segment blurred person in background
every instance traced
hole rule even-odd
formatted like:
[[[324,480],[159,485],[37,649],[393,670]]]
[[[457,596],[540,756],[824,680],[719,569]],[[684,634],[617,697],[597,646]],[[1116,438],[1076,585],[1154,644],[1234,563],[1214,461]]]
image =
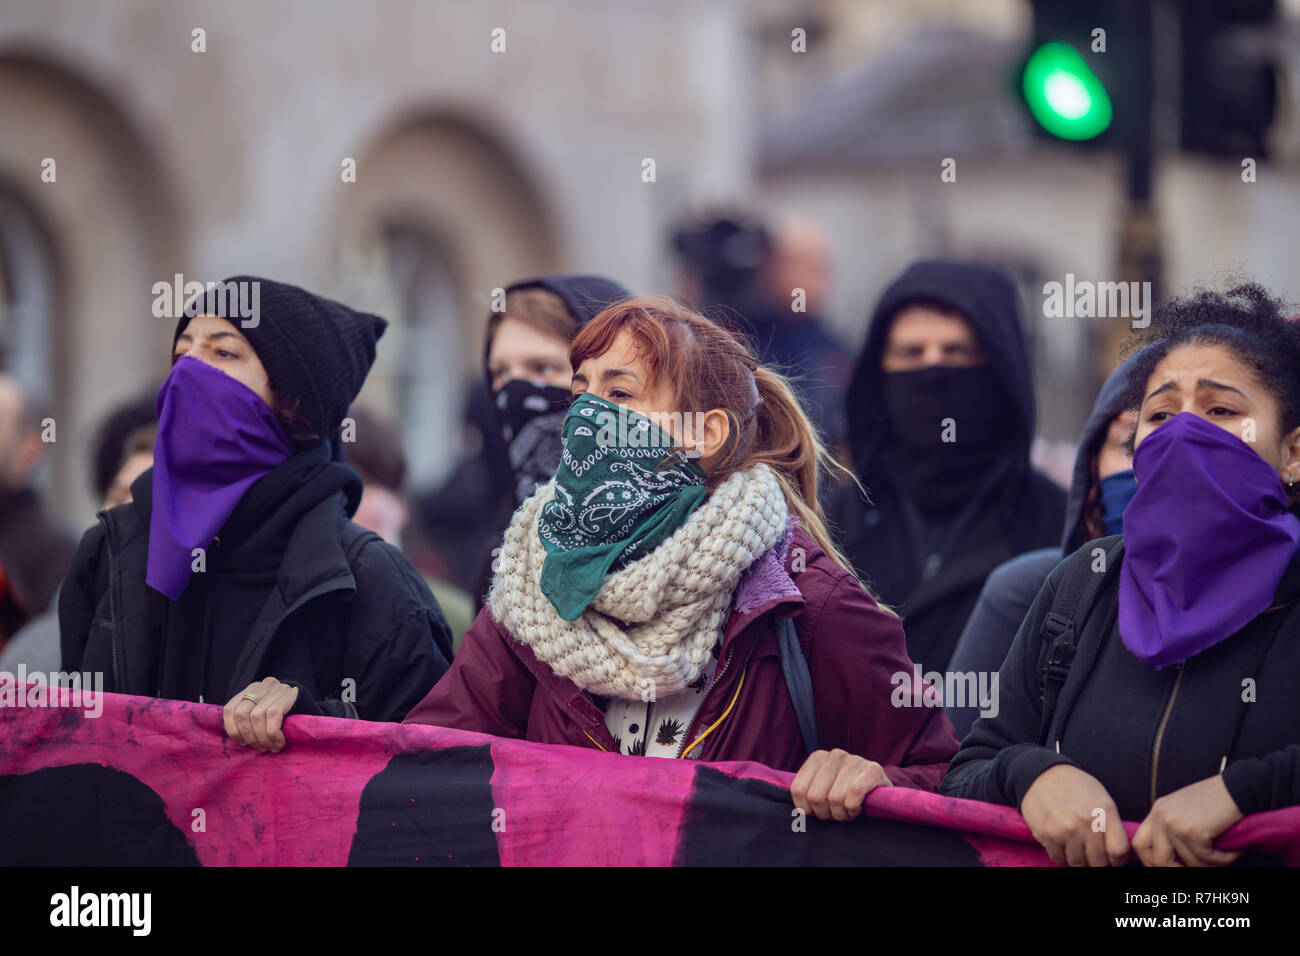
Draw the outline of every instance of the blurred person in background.
[[[1216,849],[1217,838],[1244,816],[1300,804],[1300,640],[1300,335],[1284,317],[1283,304],[1255,284],[1220,292],[1200,291],[1157,307],[1129,376],[1122,404],[1138,412],[1131,443],[1137,491],[1124,514],[1122,532],[1081,547],[1049,575],[1007,654],[998,715],[976,721],[942,783],[944,794],[1016,807],[1053,860],[1073,866],[1124,865],[1135,853],[1146,866],[1225,865],[1241,859],[1241,852]],[[1142,821],[1131,842],[1120,821]],[[1100,567],[1094,551],[1100,546],[1109,558]]]
[[[572,375],[568,357],[569,345],[580,329],[608,305],[628,297],[628,291],[614,281],[591,275],[557,275],[518,281],[505,288],[505,310],[490,312],[486,333],[483,372],[490,401],[483,414],[483,460],[497,466],[496,487],[500,489],[493,501],[480,503],[483,535],[465,555],[444,557],[474,570],[467,586],[477,609],[482,607],[491,578],[492,551],[500,545],[502,534],[517,506],[554,475],[560,459],[560,428],[570,401],[569,385]],[[421,515],[427,519],[445,510],[464,512],[466,504],[464,470],[486,470],[466,461],[438,495],[421,503]],[[426,522],[426,537],[436,543],[437,524]]]
[[[91,468],[91,491],[104,510],[131,500],[130,484],[152,465],[154,437],[156,429],[155,390],[116,409],[98,426],[93,441]],[[57,593],[45,610],[27,623],[0,653],[0,671],[14,673],[21,663],[30,672],[54,673],[61,669]]]
[[[156,397],[159,388],[155,387],[134,401],[120,407],[106,418],[98,431],[92,454],[92,489],[97,498],[103,501],[102,509],[108,509],[132,500],[130,486],[140,474],[152,466],[157,427]]]
[[[1103,385],[1079,441],[1067,506],[1062,546],[1031,551],[1005,562],[990,573],[946,669],[954,673],[998,673],[1018,630],[1048,575],[1061,561],[1089,541],[1122,532],[1123,513],[1137,489],[1127,445],[1135,425],[1135,413],[1123,405],[1128,373],[1136,357],[1131,357],[1114,369]],[[963,707],[945,700],[945,707],[959,737],[964,737],[981,711],[980,703],[968,699]]]
[[[827,330],[824,317],[831,272],[829,245],[824,232],[810,221],[790,218],[773,231],[741,214],[684,223],[674,234],[673,244],[684,272],[680,290],[685,299],[704,314],[743,328],[752,336],[761,362],[780,368],[791,380],[825,442],[834,449],[842,441],[846,429],[843,410],[844,396],[853,364],[851,355]]]
[[[378,534],[391,545],[405,551],[404,533],[407,526],[409,511],[404,491],[407,462],[397,430],[387,419],[363,407],[355,407],[347,413],[353,424],[353,439],[344,443],[347,463],[361,475],[364,485],[361,500],[352,519],[357,524]],[[475,611],[473,602],[467,594],[449,582],[426,574],[425,579],[444,614],[451,631],[454,651],[472,621]]]
[[[286,745],[280,724],[289,713],[397,721],[432,687],[448,666],[452,645],[446,622],[426,585],[400,551],[348,520],[360,501],[363,484],[355,471],[337,460],[340,421],[370,370],[385,321],[289,285],[249,276],[236,277],[190,302],[173,331],[171,372],[160,390],[153,466],[130,485],[132,501],[104,512],[83,538],[59,596],[63,670],[103,671],[107,691],[224,704],[224,728],[233,742],[275,752]],[[248,321],[229,308],[232,298],[261,303]]]
[[[902,614],[911,658],[926,671],[944,669],[989,573],[1008,558],[1058,542],[1065,513],[1065,492],[1030,466],[1029,451],[1034,432],[1035,408],[1031,366],[1021,325],[1019,299],[1011,276],[1000,268],[964,262],[929,260],[915,262],[885,290],[876,306],[848,393],[847,418],[855,471],[870,497],[868,501],[852,483],[833,490],[827,512],[854,567],[887,603]]]
[[[34,474],[46,455],[48,445],[42,435],[46,415],[29,393],[13,378],[0,375],[0,651],[23,626],[49,606],[68,567],[75,547],[75,538],[50,515],[32,484]]]

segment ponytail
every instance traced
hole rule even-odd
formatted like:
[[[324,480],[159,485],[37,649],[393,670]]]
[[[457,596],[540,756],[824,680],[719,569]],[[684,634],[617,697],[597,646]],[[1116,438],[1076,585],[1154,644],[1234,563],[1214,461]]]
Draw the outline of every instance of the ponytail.
[[[838,474],[857,483],[856,476],[836,460],[821,440],[786,378],[770,368],[758,365],[753,372],[759,396],[753,450],[734,470],[740,470],[761,462],[772,468],[781,484],[789,507],[816,544],[845,569],[853,572],[852,565],[836,545],[826,525],[818,494],[822,476],[827,473]]]

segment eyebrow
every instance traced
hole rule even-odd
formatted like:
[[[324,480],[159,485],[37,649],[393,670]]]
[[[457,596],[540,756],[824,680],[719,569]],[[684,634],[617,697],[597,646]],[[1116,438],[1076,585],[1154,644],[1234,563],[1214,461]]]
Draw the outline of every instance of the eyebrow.
[[[604,371],[600,377],[602,380],[607,382],[613,379],[621,377],[628,377],[641,384],[641,380],[632,370],[621,368],[614,368]],[[575,373],[572,378],[572,382],[579,382],[588,383],[587,375],[580,373]]]
[[[1205,389],[1219,391],[1229,391],[1237,394],[1249,401],[1249,397],[1235,387],[1208,379],[1202,378],[1196,382],[1198,390]],[[1145,400],[1148,401],[1164,392],[1177,389],[1177,385],[1173,380],[1169,380],[1147,396]]]
[[[208,333],[203,337],[209,341],[228,337],[233,338],[240,342],[247,343],[246,338],[235,332],[227,330],[219,330],[217,331]],[[193,340],[193,335],[187,330],[178,337],[177,341],[185,339]]]
[[[951,340],[940,343],[939,347],[944,350],[963,349],[973,351],[979,351],[980,347],[978,343],[967,340]],[[889,344],[886,350],[903,351],[922,351],[928,343],[913,340]]]

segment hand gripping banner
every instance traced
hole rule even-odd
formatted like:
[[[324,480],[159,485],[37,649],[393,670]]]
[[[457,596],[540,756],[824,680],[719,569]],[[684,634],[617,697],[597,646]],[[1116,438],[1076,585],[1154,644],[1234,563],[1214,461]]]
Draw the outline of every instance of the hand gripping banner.
[[[580,748],[536,744],[441,728],[298,716],[285,721],[286,748],[278,754],[259,754],[225,739],[220,707],[102,693],[93,708],[71,705],[70,691],[11,684],[0,713],[0,865],[407,866],[525,865],[896,865],[909,866],[1052,865],[1014,809],[901,788],[882,788],[869,795],[863,815],[849,824],[804,817],[793,806],[787,788],[792,775],[747,762],[713,764],[614,755]],[[1219,848],[1247,850],[1255,862],[1300,864],[1299,807],[1248,816],[1219,839]]]

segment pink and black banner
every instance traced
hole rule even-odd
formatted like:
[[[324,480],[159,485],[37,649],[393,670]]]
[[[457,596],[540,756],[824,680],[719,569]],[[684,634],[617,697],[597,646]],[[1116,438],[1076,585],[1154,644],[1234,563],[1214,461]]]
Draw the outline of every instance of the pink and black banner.
[[[899,788],[882,788],[869,796],[863,816],[849,824],[801,818],[786,790],[792,776],[752,763],[713,764],[620,756],[577,748],[542,745],[447,729],[308,717],[290,717],[284,728],[288,744],[280,754],[262,754],[228,743],[219,707],[103,693],[92,708],[48,701],[17,686],[0,708],[0,865],[195,865],[210,866],[754,865],[1051,866],[1014,809]],[[1300,864],[1300,807],[1246,817],[1220,838],[1220,848],[1246,850],[1255,862]]]

